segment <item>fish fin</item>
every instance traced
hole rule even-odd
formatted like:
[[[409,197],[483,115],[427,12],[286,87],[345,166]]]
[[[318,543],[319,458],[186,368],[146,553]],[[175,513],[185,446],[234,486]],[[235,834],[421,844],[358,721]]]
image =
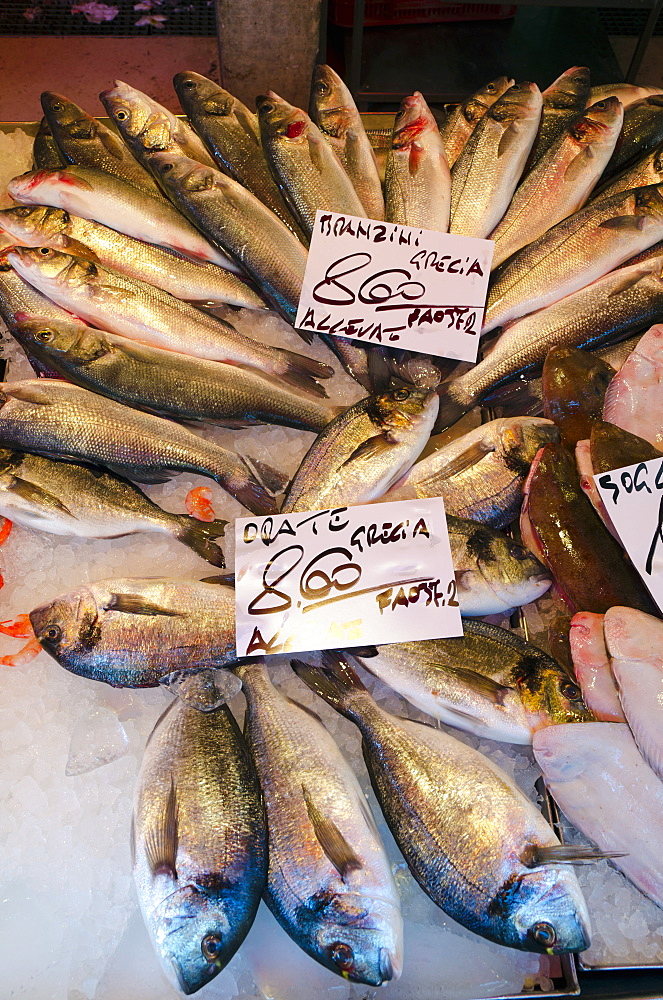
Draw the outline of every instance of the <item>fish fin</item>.
[[[359,870],[364,866],[339,829],[333,821],[325,817],[315,804],[306,786],[302,783],[302,791],[308,815],[318,841],[328,859],[343,879],[352,872]]]
[[[325,363],[298,353],[281,349],[279,353],[280,359],[285,364],[278,373],[280,380],[299,389],[320,397],[327,398],[328,395],[324,387],[319,384],[318,379],[326,379],[334,376],[334,369]]]
[[[448,671],[451,675],[459,678],[468,687],[480,696],[495,704],[503,705],[507,694],[514,689],[467,668],[459,667],[453,667]]]
[[[295,329],[295,333],[299,335],[302,340],[308,345],[314,342],[314,334],[308,330]]]
[[[523,862],[529,867],[534,867],[545,864],[580,864],[589,863],[600,860],[624,857],[628,856],[628,852],[616,852],[602,851],[596,848],[577,845],[566,845],[556,844],[547,846],[532,845],[527,854],[527,860]]]
[[[318,714],[312,709],[295,699],[285,694],[284,698],[290,703],[307,714],[318,722],[322,724],[322,720]]]
[[[531,386],[531,382],[536,380],[526,380],[521,378],[497,387],[491,391],[483,398],[483,402],[487,405],[500,408],[503,416],[537,416],[543,412],[543,403],[541,395],[536,393]]]
[[[71,237],[65,235],[61,237],[59,241],[61,246],[64,251],[74,256],[80,257],[95,263],[101,263],[99,258],[92,249],[81,242]]]
[[[393,447],[393,443],[391,442],[386,434],[382,433],[372,437],[361,443],[343,463],[342,468],[358,458],[371,458],[376,457]]]
[[[353,715],[348,702],[352,692],[367,691],[341,651],[327,650],[322,653],[321,667],[314,667],[301,660],[291,660],[291,666],[297,674],[313,691],[343,714]]]
[[[275,495],[284,492],[290,480],[290,477],[269,465],[248,455],[242,454],[239,456],[248,467],[255,477],[270,494]]]
[[[14,388],[4,388],[5,395],[30,403],[38,405],[51,405],[52,401],[44,391],[38,388],[30,386],[18,386]]]
[[[608,299],[622,293],[640,282],[644,276],[651,272],[643,270],[633,274],[625,275],[617,285],[613,287],[612,291],[608,294]]]
[[[497,154],[498,159],[507,154],[516,139],[518,139],[520,130],[511,123],[505,130],[498,145]]]
[[[175,471],[165,470],[154,471],[142,470],[138,472],[133,470],[129,471],[127,468],[107,463],[105,468],[117,475],[126,479],[127,478],[135,482],[148,485],[157,484],[162,484],[168,482],[176,473]],[[52,455],[56,458],[60,456]]]
[[[415,176],[420,168],[425,152],[422,146],[413,141],[410,145],[410,148],[408,162],[408,172],[410,176]]]
[[[150,616],[181,617],[185,616],[183,612],[162,608],[154,603],[147,601],[141,594],[125,594],[111,593],[109,601],[105,605],[105,610],[114,610],[123,613]]]
[[[435,479],[446,479],[458,474],[469,469],[495,449],[480,442],[476,442],[461,452],[447,463],[437,469],[434,474]]]
[[[564,173],[564,182],[571,184],[575,183],[587,168],[588,164],[595,156],[591,144],[577,154],[568,164]]]
[[[277,508],[272,496],[270,496],[263,486],[248,475],[248,468],[246,482],[238,486],[233,486],[231,493],[238,501],[243,506],[252,513],[262,515],[277,513]]]
[[[178,847],[178,809],[176,792],[172,775],[170,787],[165,803],[156,823],[147,831],[145,841],[145,850],[147,862],[153,875],[162,874],[168,874],[177,879],[176,859]]]
[[[200,579],[200,582],[217,585],[235,587],[235,572],[230,572],[225,574],[218,574]]]
[[[325,162],[323,152],[321,147],[322,143],[317,137],[307,134],[307,137],[309,153],[310,158],[313,165],[319,173],[322,173],[324,168]]]
[[[466,413],[474,407],[475,401],[466,404],[453,398],[449,393],[443,394],[441,393],[439,397],[439,406],[438,415],[432,433],[435,434],[454,425]]]
[[[224,535],[228,522],[224,520],[218,520],[208,523],[193,521],[189,516],[182,516],[177,533],[177,538],[204,559],[213,565],[224,569],[226,564],[222,548],[216,543],[216,539]]]
[[[632,215],[620,216],[605,220],[599,224],[599,228],[615,229],[621,231],[636,230],[641,232],[644,228],[646,220],[644,216]]]
[[[373,646],[352,647],[348,647],[346,651],[352,655],[362,659],[367,658],[372,658],[378,656],[379,652],[377,646],[371,645]]]
[[[123,160],[126,154],[124,145],[121,140],[117,139],[111,131],[106,129],[100,128],[97,134],[98,139],[109,154],[119,161]]]
[[[58,510],[74,518],[75,516],[56,496],[36,485],[14,476],[9,485],[5,488],[26,500],[40,504],[52,510]]]
[[[166,688],[188,706],[204,713],[209,713],[228,703],[241,690],[242,684],[238,676],[222,667],[206,666],[177,669],[159,678],[159,684]]]

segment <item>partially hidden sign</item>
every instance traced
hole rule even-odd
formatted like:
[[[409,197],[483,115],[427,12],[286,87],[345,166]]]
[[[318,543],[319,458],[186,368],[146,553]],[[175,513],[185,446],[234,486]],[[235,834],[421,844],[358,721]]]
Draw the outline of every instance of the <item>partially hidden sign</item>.
[[[594,476],[594,481],[611,521],[627,552],[659,608],[663,611],[663,459],[658,458]]]
[[[494,245],[493,241],[432,231],[317,210],[295,327],[313,332],[340,335],[366,343],[401,348],[463,361],[476,361]]]
[[[442,498],[412,500],[235,520],[236,636],[238,657],[277,654],[463,635],[443,502]]]

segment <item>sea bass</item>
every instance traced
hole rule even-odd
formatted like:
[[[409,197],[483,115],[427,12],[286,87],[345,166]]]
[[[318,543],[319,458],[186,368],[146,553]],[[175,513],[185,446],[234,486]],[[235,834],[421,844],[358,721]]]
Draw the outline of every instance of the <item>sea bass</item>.
[[[568,125],[582,110],[586,106],[590,91],[590,70],[586,67],[572,67],[559,76],[550,86],[543,91],[543,107],[539,132],[532,150],[528,166],[532,168]]]
[[[515,81],[505,76],[501,76],[485,85],[459,104],[455,110],[450,113],[445,122],[439,129],[444,143],[449,168],[453,166],[480,120],[505,91],[512,87]]]
[[[65,166],[67,162],[57,146],[47,119],[43,117],[40,122],[33,146],[33,157],[34,167],[37,171],[41,169],[47,170],[56,169]]]
[[[628,106],[625,112],[622,133],[605,171],[606,178],[611,177],[629,167],[636,161],[659,145],[663,140],[663,94],[654,94]]]

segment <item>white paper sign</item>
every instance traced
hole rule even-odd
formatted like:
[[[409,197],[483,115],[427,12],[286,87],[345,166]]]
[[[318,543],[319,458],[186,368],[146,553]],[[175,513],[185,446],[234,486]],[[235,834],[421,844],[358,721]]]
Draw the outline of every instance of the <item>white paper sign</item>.
[[[238,656],[286,653],[463,635],[443,500],[436,498],[239,519],[235,523],[236,637]]]
[[[659,608],[663,611],[663,459],[659,458],[594,476],[594,482],[621,541]]]
[[[464,361],[476,361],[494,245],[492,241],[437,232],[317,210],[295,327],[303,330],[341,335],[367,343],[401,348]]]

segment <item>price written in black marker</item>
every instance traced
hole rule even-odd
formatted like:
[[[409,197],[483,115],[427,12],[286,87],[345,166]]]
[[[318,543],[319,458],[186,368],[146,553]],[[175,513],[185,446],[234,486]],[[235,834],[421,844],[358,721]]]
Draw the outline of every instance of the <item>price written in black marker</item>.
[[[459,606],[442,499],[408,501],[236,520],[236,635],[238,656],[290,653],[347,646],[462,635]]]

